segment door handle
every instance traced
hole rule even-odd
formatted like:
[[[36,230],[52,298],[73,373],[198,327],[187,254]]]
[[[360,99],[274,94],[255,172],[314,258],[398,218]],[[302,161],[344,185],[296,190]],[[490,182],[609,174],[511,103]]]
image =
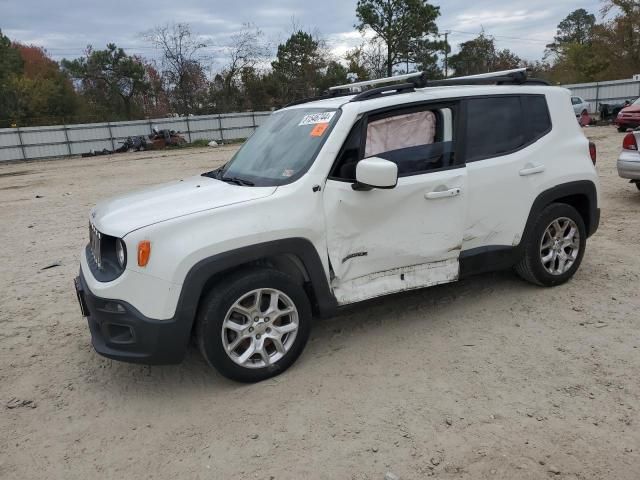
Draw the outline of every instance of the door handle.
[[[461,190],[460,188],[454,188],[449,190],[439,191],[435,191],[429,192],[425,194],[425,198],[429,200],[439,199],[446,198],[454,197],[460,194]]]
[[[519,175],[522,176],[535,175],[533,174],[543,173],[545,170],[545,166],[543,165],[534,166],[530,164],[523,169],[519,171]]]

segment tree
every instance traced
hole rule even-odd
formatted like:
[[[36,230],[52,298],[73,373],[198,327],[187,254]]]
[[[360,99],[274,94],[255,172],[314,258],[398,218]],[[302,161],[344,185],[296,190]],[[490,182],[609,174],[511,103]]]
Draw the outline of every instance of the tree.
[[[410,45],[407,57],[407,63],[413,63],[416,70],[426,72],[428,78],[432,79],[443,78],[445,74],[439,64],[439,58],[438,54],[441,52],[450,52],[450,47],[446,41],[435,41],[427,38],[415,39]],[[406,72],[409,73],[409,67]]]
[[[170,25],[158,26],[143,35],[146,39],[162,52],[163,77],[166,83],[166,88],[170,95],[172,105],[177,113],[184,114],[194,113],[199,108],[202,97],[206,90],[206,75],[198,57],[207,44],[201,41],[191,32],[191,27],[187,24],[179,23]]]
[[[24,63],[22,58],[17,50],[12,46],[11,41],[8,37],[4,36],[0,29],[0,126],[5,127],[10,126],[14,120],[14,115],[17,109],[17,95],[15,87],[15,81],[23,73]]]
[[[317,86],[327,62],[320,49],[320,42],[310,34],[299,30],[291,35],[284,44],[278,45],[276,60],[272,62],[273,73],[279,85],[278,100],[283,103],[302,98],[315,95],[319,93]]]
[[[16,80],[15,84],[18,94],[18,109],[14,116],[23,124],[54,124],[61,123],[75,114],[78,106],[78,97],[69,78],[61,71],[58,63],[49,58],[45,50],[40,47],[15,43],[14,47],[19,53],[23,61],[23,75]]]
[[[225,112],[246,108],[247,103],[253,103],[253,101],[247,102],[247,95],[252,95],[244,81],[250,82],[253,88],[257,88],[256,81],[263,76],[257,70],[257,66],[268,58],[269,50],[263,39],[264,33],[252,24],[245,24],[241,31],[231,36],[229,44],[224,48],[227,62],[220,73],[214,77],[214,81],[210,85],[209,100],[215,107],[216,111]]]
[[[439,7],[431,5],[425,0],[358,0],[356,14],[359,21],[356,27],[361,33],[369,29],[373,30],[377,39],[383,40],[386,50],[386,70],[387,76],[392,76],[394,66],[409,58],[412,42],[423,39],[429,35],[436,35],[438,31],[435,21],[440,14]]]
[[[458,53],[450,57],[449,61],[449,65],[455,72],[457,76],[471,75],[500,70],[510,69],[519,67],[522,61],[517,55],[507,49],[501,50],[496,48],[494,38],[482,32],[476,38],[460,44],[460,48]]]
[[[134,119],[135,102],[147,89],[149,85],[145,78],[145,68],[140,58],[127,55],[123,49],[118,47],[114,44],[108,44],[106,50],[93,50],[90,45],[85,56],[74,60],[63,59],[61,63],[66,72],[72,77],[81,82],[83,92],[95,103],[102,106],[107,112],[121,113],[127,119]]]
[[[555,53],[555,58],[550,73],[552,81],[562,83],[575,83],[629,78],[638,71],[640,63],[640,2],[636,0],[606,0],[601,13],[608,19],[600,24],[595,23],[595,18],[586,12],[577,11],[568,16],[558,27],[558,35],[548,51]]]
[[[582,8],[574,11],[567,16],[558,24],[556,37],[555,35],[553,43],[547,45],[547,53],[552,53],[560,56],[568,46],[573,44],[582,45],[590,44],[593,37],[593,31],[596,24],[596,17]]]

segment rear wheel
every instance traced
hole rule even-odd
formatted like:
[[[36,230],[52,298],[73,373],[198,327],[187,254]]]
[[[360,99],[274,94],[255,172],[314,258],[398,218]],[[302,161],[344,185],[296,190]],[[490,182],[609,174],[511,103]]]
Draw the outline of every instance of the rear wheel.
[[[586,230],[583,219],[576,209],[566,204],[556,203],[548,206],[540,214],[525,244],[523,257],[516,266],[516,272],[524,279],[532,283],[543,286],[555,286],[566,282],[573,276],[579,267],[584,254],[586,243]]]
[[[243,382],[257,382],[278,375],[291,366],[301,353],[309,337],[312,316],[310,303],[304,290],[287,275],[271,269],[252,269],[238,272],[223,283],[215,285],[204,301],[199,314],[196,335],[200,350],[207,362],[228,378]]]
[[[623,133],[625,133],[627,131],[627,127],[625,126],[620,126],[617,128],[618,132]]]

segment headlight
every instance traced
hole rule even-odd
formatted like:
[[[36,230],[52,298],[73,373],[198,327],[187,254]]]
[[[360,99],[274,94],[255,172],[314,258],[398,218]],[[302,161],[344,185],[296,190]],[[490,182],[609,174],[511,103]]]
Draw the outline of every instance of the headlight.
[[[124,269],[126,264],[126,248],[124,242],[120,239],[116,239],[116,256],[119,266]]]

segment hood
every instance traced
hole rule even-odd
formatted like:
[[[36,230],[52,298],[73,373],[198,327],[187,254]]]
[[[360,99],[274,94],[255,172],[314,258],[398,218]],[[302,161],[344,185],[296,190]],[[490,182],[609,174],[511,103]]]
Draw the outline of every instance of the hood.
[[[640,105],[631,105],[629,106],[624,108],[619,112],[622,113],[636,113],[640,112]]]
[[[186,215],[240,203],[247,202],[272,195],[278,187],[249,187],[230,184],[204,176],[198,176],[153,187],[100,202],[91,212],[91,220],[99,231],[109,235],[122,238],[127,234],[140,228]]]

